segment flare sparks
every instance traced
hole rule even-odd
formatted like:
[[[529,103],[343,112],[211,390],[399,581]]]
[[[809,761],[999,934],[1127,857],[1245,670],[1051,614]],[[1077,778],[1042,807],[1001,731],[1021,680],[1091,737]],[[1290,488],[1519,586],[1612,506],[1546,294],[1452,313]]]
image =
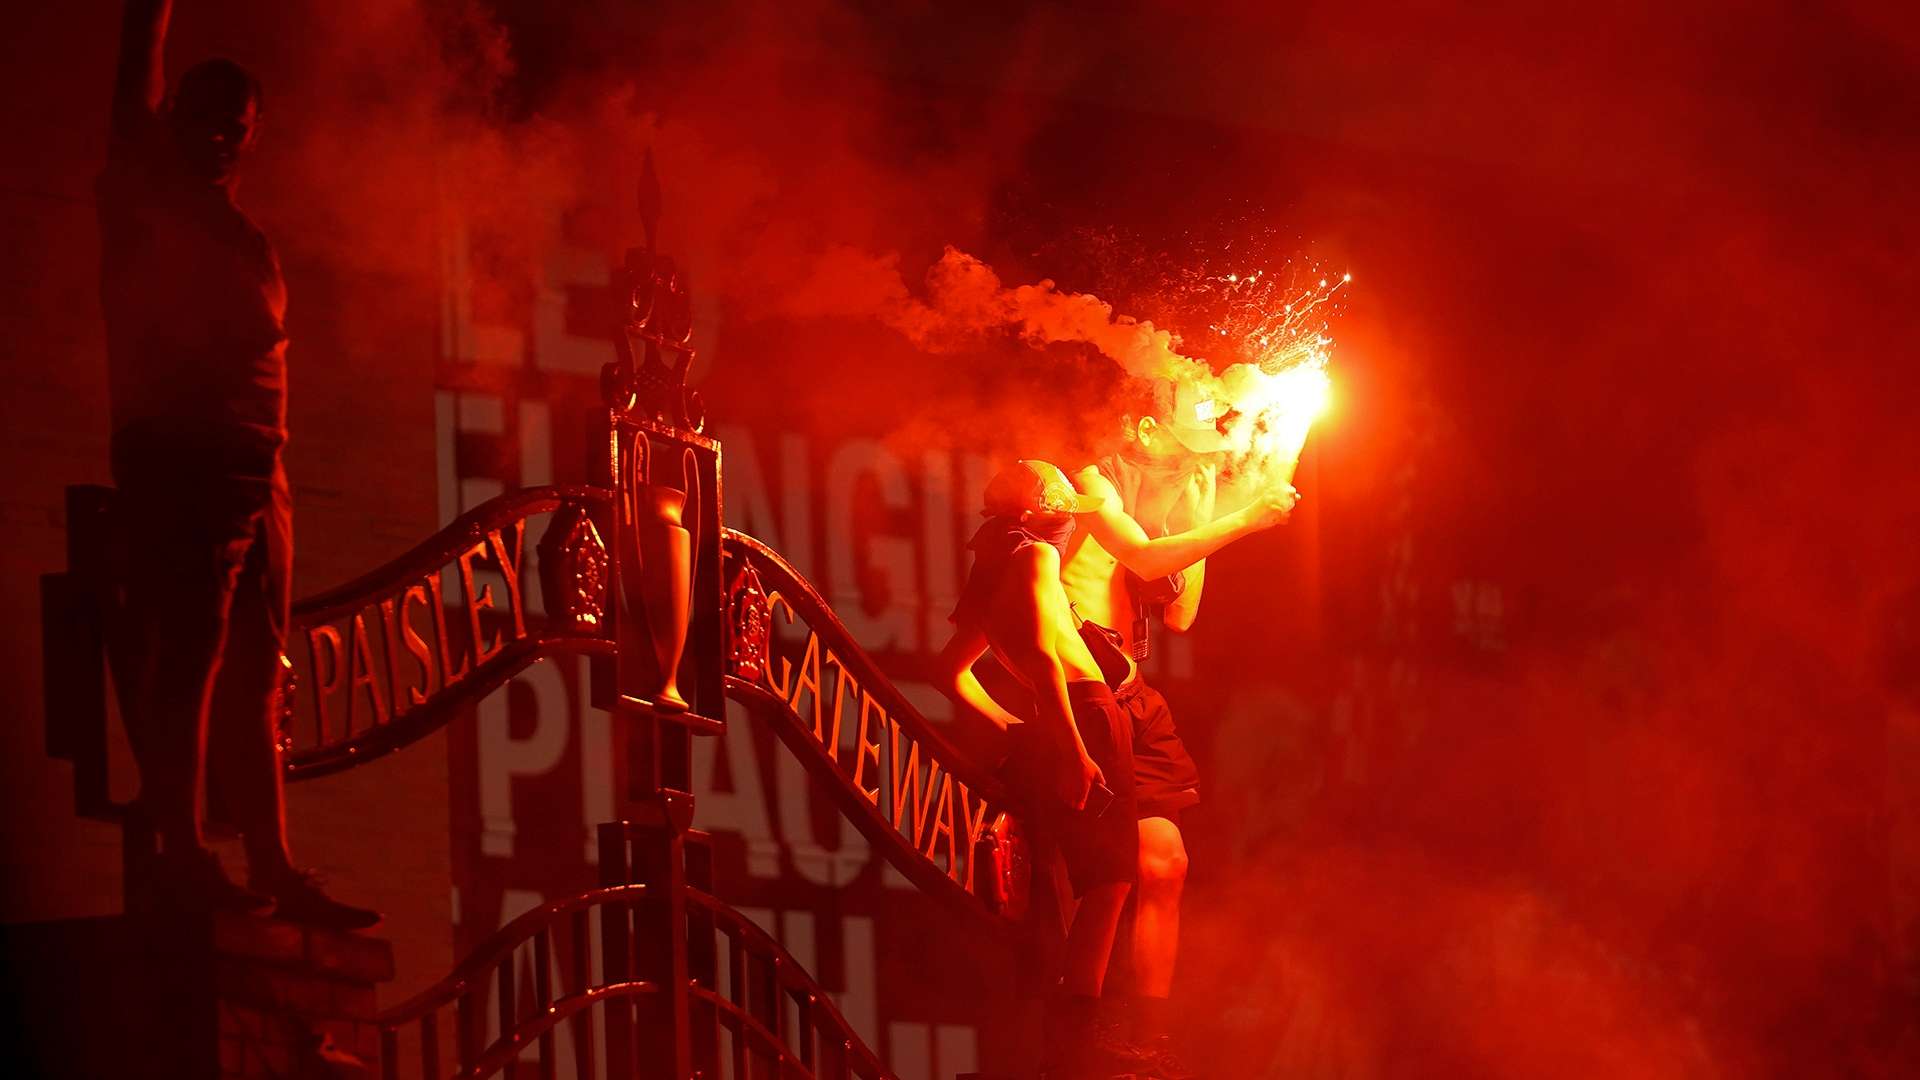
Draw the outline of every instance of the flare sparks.
[[[1241,353],[1255,359],[1229,366],[1217,376],[1217,398],[1230,406],[1223,427],[1233,445],[1232,464],[1236,471],[1264,483],[1290,483],[1312,423],[1326,410],[1331,398],[1330,360],[1333,341],[1328,335],[1326,315],[1338,292],[1352,280],[1351,274],[1314,278],[1311,283],[1278,289],[1266,285],[1263,272],[1246,276],[1228,275],[1224,282],[1228,291],[1226,313],[1208,328],[1216,335],[1237,340]]]

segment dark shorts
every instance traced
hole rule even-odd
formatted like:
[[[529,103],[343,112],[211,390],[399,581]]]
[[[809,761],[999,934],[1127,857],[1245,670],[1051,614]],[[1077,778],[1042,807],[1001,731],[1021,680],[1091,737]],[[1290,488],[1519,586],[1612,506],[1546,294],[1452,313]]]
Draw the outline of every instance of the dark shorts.
[[[1136,678],[1118,691],[1116,698],[1131,727],[1134,791],[1138,817],[1174,817],[1182,810],[1200,802],[1198,769],[1174,727],[1172,715],[1165,698],[1141,678]]]
[[[1076,897],[1099,885],[1135,881],[1138,858],[1138,815],[1134,803],[1131,729],[1110,688],[1099,682],[1075,681],[1067,685],[1073,716],[1090,755],[1101,769],[1115,797],[1101,813],[1070,810],[1055,794],[1059,749],[1039,737],[1033,724],[1012,728],[1010,753],[1001,770],[1002,776],[1033,808],[1034,825],[1060,846]]]

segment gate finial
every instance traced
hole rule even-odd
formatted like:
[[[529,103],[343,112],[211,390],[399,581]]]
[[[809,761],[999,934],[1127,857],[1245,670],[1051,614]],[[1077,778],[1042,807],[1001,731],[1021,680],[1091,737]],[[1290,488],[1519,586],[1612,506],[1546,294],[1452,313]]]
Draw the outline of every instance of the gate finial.
[[[650,252],[656,250],[657,229],[662,210],[662,196],[651,147],[644,152],[641,176],[638,185],[637,206],[641,219],[646,249]]]
[[[644,155],[637,200],[645,237],[644,247],[628,248],[623,264],[613,272],[611,283],[618,313],[612,335],[617,359],[602,370],[602,396],[608,407],[617,414],[638,414],[696,434],[704,427],[704,405],[699,395],[684,385],[695,353],[692,343],[692,312],[686,276],[671,257],[656,252],[661,193],[650,147]]]

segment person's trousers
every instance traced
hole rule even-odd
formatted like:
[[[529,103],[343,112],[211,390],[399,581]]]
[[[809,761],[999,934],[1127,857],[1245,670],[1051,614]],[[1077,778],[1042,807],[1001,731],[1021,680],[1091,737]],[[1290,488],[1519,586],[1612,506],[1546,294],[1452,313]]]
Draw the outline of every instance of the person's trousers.
[[[201,839],[208,783],[214,785],[224,810],[247,839],[250,859],[267,844],[283,845],[284,804],[278,729],[281,659],[289,618],[292,545],[291,501],[283,473],[275,466],[271,478],[229,475],[115,456],[121,528],[127,545],[122,616],[115,638],[123,653],[122,710],[141,770],[143,803],[165,843]]]

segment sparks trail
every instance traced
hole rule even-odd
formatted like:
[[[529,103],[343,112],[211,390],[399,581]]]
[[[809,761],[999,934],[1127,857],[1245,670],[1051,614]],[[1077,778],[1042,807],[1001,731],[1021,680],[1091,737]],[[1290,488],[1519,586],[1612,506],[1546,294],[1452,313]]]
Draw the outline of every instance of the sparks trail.
[[[1332,278],[1310,266],[1279,275],[1265,270],[1202,277],[1178,290],[1181,306],[1218,309],[1209,319],[1208,330],[1232,353],[1272,374],[1329,352],[1332,343],[1325,318],[1314,317],[1325,307],[1330,315],[1339,293],[1351,282],[1351,273]]]
[[[1271,289],[1294,295],[1276,311],[1257,296],[1270,276],[1258,270],[1247,276],[1227,275],[1230,286],[1246,284],[1254,296],[1236,297],[1229,313],[1252,323],[1255,329],[1242,332],[1243,350],[1256,357],[1249,363],[1230,366],[1222,375],[1226,399],[1244,418],[1247,436],[1234,442],[1239,451],[1229,463],[1230,472],[1256,487],[1290,482],[1312,423],[1326,409],[1331,393],[1330,367],[1332,343],[1326,319],[1315,314],[1325,307],[1330,315],[1338,293],[1353,280],[1348,272],[1336,279],[1318,276],[1311,285],[1299,285],[1295,276]],[[1230,434],[1236,418],[1230,413],[1227,420]]]
[[[913,296],[902,286],[888,290],[879,317],[925,349],[941,352],[986,333],[1013,330],[1035,347],[1059,343],[1089,344],[1134,377],[1188,383],[1213,405],[1229,444],[1227,466],[1245,482],[1261,485],[1289,482],[1312,422],[1327,406],[1332,341],[1322,316],[1352,276],[1314,276],[1314,285],[1299,285],[1297,274],[1275,275],[1259,269],[1249,274],[1191,275],[1179,289],[1215,311],[1207,327],[1227,355],[1250,357],[1217,373],[1206,360],[1183,353],[1180,335],[1115,311],[1113,305],[1090,294],[1064,291],[1052,279],[1010,288],[982,261],[951,246],[927,273],[924,297]]]

